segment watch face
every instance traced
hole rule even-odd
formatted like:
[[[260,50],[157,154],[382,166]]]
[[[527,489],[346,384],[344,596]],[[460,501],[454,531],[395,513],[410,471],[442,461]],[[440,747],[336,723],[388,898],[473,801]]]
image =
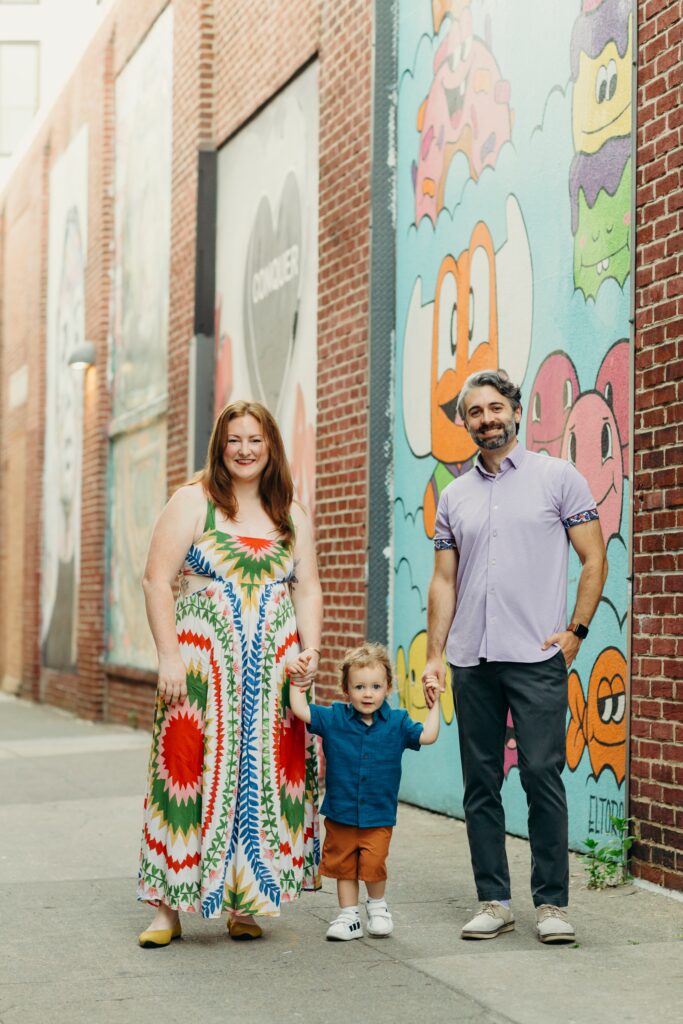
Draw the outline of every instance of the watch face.
[[[589,630],[585,625],[578,623],[573,624],[573,631],[578,639],[583,639],[587,637]]]

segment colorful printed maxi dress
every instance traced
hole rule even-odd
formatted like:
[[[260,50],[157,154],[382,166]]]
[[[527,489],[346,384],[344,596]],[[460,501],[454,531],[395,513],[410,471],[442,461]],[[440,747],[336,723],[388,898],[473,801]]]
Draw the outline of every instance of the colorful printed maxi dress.
[[[215,507],[209,502],[204,532],[187,554],[183,573],[207,578],[204,589],[179,597],[176,607],[177,634],[187,673],[188,700],[172,707],[157,699],[145,809],[137,898],[214,918],[224,909],[258,915],[278,915],[281,900],[292,900],[303,890],[320,888],[318,869],[320,855],[317,810],[317,742],[289,709],[285,663],[298,652],[298,636],[288,584],[293,580],[293,548],[277,540],[235,536],[215,529]]]

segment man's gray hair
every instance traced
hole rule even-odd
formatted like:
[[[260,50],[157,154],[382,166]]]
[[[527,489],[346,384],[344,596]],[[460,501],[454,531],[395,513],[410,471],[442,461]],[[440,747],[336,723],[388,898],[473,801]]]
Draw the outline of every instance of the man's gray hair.
[[[465,423],[465,400],[467,395],[471,390],[485,386],[492,386],[504,397],[508,399],[514,412],[521,407],[521,389],[510,380],[505,370],[500,369],[496,370],[485,370],[473,373],[465,381],[460,391],[457,404],[457,413]]]

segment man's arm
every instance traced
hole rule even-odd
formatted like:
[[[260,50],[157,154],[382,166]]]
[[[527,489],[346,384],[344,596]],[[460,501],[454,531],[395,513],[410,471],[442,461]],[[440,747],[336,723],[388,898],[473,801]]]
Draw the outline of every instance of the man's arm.
[[[438,696],[432,688],[426,685],[428,676],[437,676],[440,692],[445,689],[445,667],[442,660],[442,656],[448,634],[455,615],[456,605],[456,588],[458,561],[457,551],[453,549],[435,550],[434,570],[428,593],[427,631],[427,660],[422,678],[426,704],[430,709]]]
[[[608,570],[605,547],[599,520],[594,520],[571,527],[568,532],[570,541],[582,564],[574,610],[570,621],[582,623],[587,626],[591,621],[597,607],[607,578]],[[550,636],[542,646],[545,651],[553,642],[558,644],[562,650],[568,668],[572,663],[578,652],[581,641],[570,630],[564,630]]]

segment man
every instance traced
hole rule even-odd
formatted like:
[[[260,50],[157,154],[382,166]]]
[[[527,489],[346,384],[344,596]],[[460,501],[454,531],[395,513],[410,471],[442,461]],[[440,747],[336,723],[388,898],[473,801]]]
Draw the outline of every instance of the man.
[[[464,781],[464,810],[480,910],[461,932],[464,939],[489,939],[514,928],[505,844],[505,821],[501,797],[506,721],[509,708],[514,722],[521,780],[528,801],[528,828],[532,857],[531,886],[541,942],[574,942],[575,932],[567,916],[569,867],[566,795],[561,775],[565,762],[567,675],[598,604],[607,574],[605,550],[596,505],[585,480],[569,462],[525,450],[516,442],[522,413],[520,390],[502,370],[477,372],[467,379],[459,395],[458,412],[479,450],[473,470],[450,483],[441,496],[436,517],[434,574],[429,588],[427,661],[423,679],[436,674],[443,690],[445,673],[442,657],[444,646],[451,669]],[[569,622],[565,616],[569,542],[582,563],[574,611]],[[427,705],[434,701],[433,692],[424,688]]]

